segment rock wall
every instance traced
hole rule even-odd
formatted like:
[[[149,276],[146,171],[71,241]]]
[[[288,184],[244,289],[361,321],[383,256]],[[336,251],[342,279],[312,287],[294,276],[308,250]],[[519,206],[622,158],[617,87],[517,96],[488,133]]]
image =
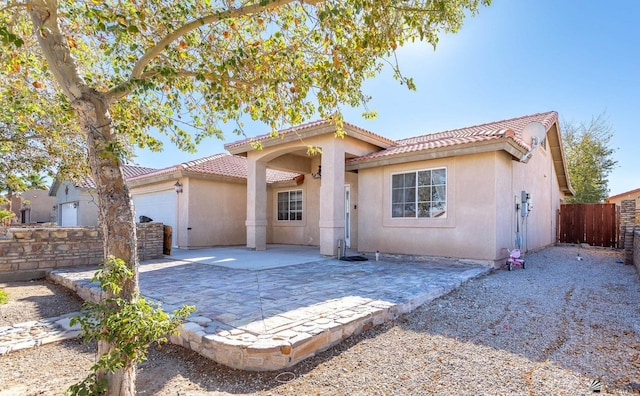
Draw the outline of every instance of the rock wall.
[[[46,271],[55,268],[96,265],[103,261],[103,244],[101,227],[17,227],[15,228],[0,228],[0,282],[35,279],[44,277]],[[138,225],[137,233],[138,241],[138,255],[140,260],[163,258],[163,223],[146,223]]]

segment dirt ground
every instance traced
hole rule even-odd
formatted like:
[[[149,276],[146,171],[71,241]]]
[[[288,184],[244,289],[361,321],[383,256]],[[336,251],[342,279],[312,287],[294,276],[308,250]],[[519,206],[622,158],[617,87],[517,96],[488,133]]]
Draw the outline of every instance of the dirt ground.
[[[219,365],[190,351],[171,345],[151,349],[148,361],[139,365],[137,387],[139,395],[488,395],[504,394],[531,395],[593,395],[593,380],[599,380],[601,394],[640,395],[640,283],[634,267],[617,263],[620,253],[607,250],[554,247],[527,256],[527,270],[501,271],[470,281],[448,295],[433,301],[391,323],[377,327],[281,372],[243,372]],[[94,345],[70,340],[0,356],[0,395],[60,395],[70,385],[82,379],[96,358]],[[10,302],[0,306],[0,327],[79,310],[81,301],[67,290],[45,281],[0,284],[10,297]]]

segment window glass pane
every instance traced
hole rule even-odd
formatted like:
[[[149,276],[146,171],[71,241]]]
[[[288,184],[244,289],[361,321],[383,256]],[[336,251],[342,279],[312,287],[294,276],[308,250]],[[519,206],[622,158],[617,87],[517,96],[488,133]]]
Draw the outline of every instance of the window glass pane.
[[[421,186],[426,186],[431,185],[431,171],[421,171],[419,172],[418,173],[418,185]]]
[[[404,212],[403,217],[415,217],[416,215],[416,211],[415,207],[416,207],[415,203],[411,203],[409,204],[405,204],[404,207]]]
[[[419,203],[418,206],[418,217],[429,217],[429,206],[431,206],[427,203]]]
[[[404,174],[404,187],[415,187],[416,183],[416,173],[414,172],[410,173],[408,173]]]
[[[431,200],[431,187],[419,187],[418,190],[418,202],[425,202]]]
[[[402,204],[392,204],[392,217],[403,217],[403,209],[404,205]]]
[[[392,178],[392,188],[400,188],[404,186],[404,175],[393,175]]]
[[[416,198],[416,188],[414,187],[408,187],[404,189],[404,201],[405,203],[409,202],[414,203]]]
[[[436,185],[445,185],[446,183],[446,169],[436,169],[432,171],[433,184]]]
[[[403,203],[404,201],[404,189],[396,189],[392,190],[392,203]]]
[[[439,202],[434,202],[432,205],[432,209],[431,211],[432,217],[446,217],[446,203],[443,201],[437,201]]]
[[[443,185],[438,185],[433,188],[432,199],[432,201],[444,201],[446,198],[446,187]]]

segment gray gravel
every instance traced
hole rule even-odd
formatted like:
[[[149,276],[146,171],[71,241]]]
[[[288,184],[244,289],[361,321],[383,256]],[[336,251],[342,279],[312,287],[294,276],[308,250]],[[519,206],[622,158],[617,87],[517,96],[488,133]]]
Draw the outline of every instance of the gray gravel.
[[[312,382],[320,394],[399,395],[437,394],[442,395],[574,395],[595,393],[590,387],[592,380],[601,380],[601,393],[622,394],[640,394],[640,283],[634,267],[616,263],[621,257],[619,252],[601,249],[583,249],[579,247],[565,246],[550,248],[526,257],[526,270],[500,271],[469,282],[451,294],[426,305],[380,332],[375,332],[335,357],[302,364],[308,371],[292,383],[274,390],[273,394],[295,395],[297,390],[304,389],[305,394],[314,394],[306,382]]]
[[[601,394],[640,395],[640,281],[634,267],[616,263],[621,253],[608,250],[562,246],[527,255],[527,269],[502,270],[468,282],[452,293],[428,304],[394,322],[375,328],[301,363],[285,372],[241,372],[218,365],[190,351],[174,346],[151,351],[149,360],[141,365],[138,375],[138,390],[141,395],[391,395],[591,395],[590,383],[600,379]],[[61,394],[90,365],[93,354],[74,340],[4,355],[0,360],[0,396],[12,394],[43,395]]]

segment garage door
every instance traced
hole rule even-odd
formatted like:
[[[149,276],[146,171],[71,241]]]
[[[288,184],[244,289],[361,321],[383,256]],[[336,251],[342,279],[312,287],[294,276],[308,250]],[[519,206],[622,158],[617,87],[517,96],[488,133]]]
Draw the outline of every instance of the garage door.
[[[78,225],[78,211],[76,203],[66,203],[60,205],[61,213],[60,222],[60,226],[67,227],[74,227]]]
[[[135,207],[136,221],[139,221],[139,216],[146,216],[150,218],[155,222],[161,222],[172,227],[173,231],[173,238],[172,245],[177,246],[176,214],[176,192],[173,190],[133,195],[133,202]]]

